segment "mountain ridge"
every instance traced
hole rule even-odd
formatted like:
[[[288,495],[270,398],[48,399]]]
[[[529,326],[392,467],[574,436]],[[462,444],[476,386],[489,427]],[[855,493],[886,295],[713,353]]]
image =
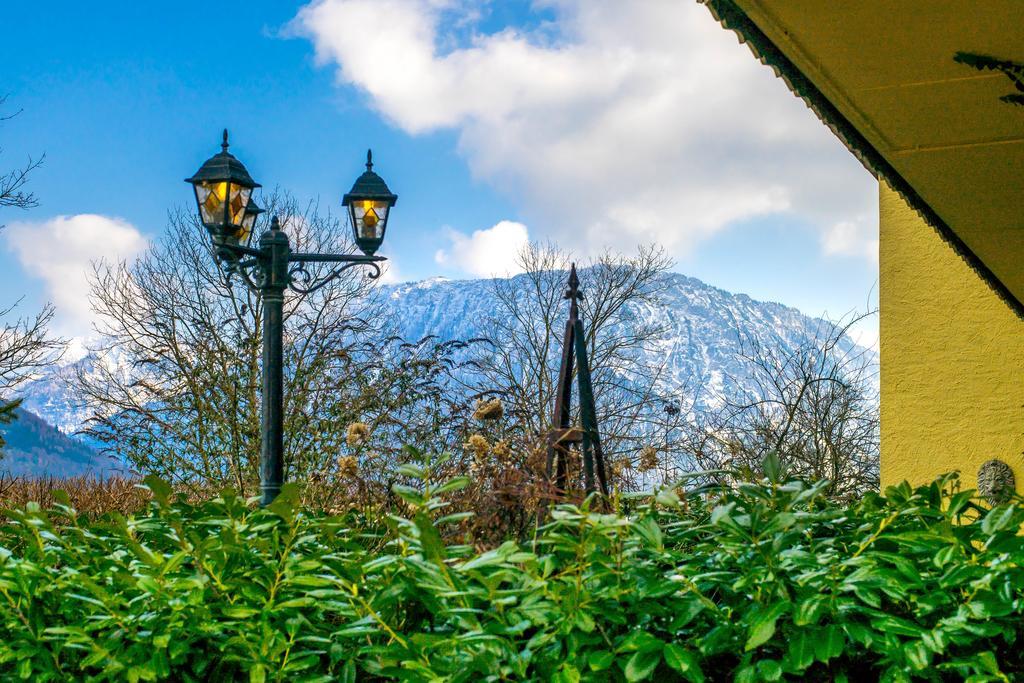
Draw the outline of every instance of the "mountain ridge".
[[[820,317],[814,317],[779,302],[760,301],[742,293],[733,293],[681,273],[664,273],[659,284],[662,305],[632,304],[625,311],[620,325],[652,323],[663,325],[669,332],[646,352],[657,355],[645,359],[665,367],[664,387],[701,387],[703,398],[693,404],[696,410],[711,410],[726,396],[748,393],[753,389],[747,380],[750,370],[741,357],[745,338],[785,353],[833,328],[833,323]],[[379,291],[403,339],[417,340],[433,334],[442,341],[482,336],[481,322],[494,310],[493,278],[456,280],[440,277],[411,282],[381,285]],[[53,369],[22,388],[23,409],[48,424],[64,438],[88,448],[82,440],[71,436],[89,415],[62,378],[84,364],[95,362],[95,358],[88,355]],[[870,362],[877,362],[877,355],[844,336],[839,345],[842,353],[866,352]],[[125,368],[126,360],[114,352],[101,360],[114,369]],[[53,446],[58,452],[69,445],[54,441]],[[0,459],[0,473],[5,465]]]

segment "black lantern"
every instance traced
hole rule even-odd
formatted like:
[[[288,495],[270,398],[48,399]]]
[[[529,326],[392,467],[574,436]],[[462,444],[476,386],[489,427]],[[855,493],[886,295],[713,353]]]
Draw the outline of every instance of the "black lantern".
[[[356,181],[349,193],[345,194],[342,204],[347,207],[355,241],[360,250],[367,255],[373,255],[383,242],[390,208],[394,206],[398,197],[391,192],[383,179],[373,171],[372,151],[368,150],[367,155],[366,170]]]
[[[243,246],[248,246],[251,241],[256,221],[259,215],[265,212],[261,207],[259,207],[255,200],[250,197],[249,203],[246,208],[242,223],[242,230],[237,241]]]
[[[247,209],[250,203],[253,189],[260,187],[252,178],[242,163],[228,152],[228,130],[223,131],[222,151],[206,161],[194,175],[185,180],[193,185],[201,221],[210,233],[216,246],[235,245],[248,238],[256,215],[247,216]],[[250,223],[246,229],[246,220]]]

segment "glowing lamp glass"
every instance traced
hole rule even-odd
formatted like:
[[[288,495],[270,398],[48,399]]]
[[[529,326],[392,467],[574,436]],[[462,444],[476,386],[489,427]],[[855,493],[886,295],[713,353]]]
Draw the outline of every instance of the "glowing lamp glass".
[[[253,179],[240,161],[228,152],[227,133],[225,129],[220,152],[206,161],[194,175],[185,180],[193,186],[199,217],[217,247],[237,246],[240,241],[249,241],[256,214],[250,216],[247,210],[251,202],[253,190],[260,186]],[[231,249],[218,249],[219,258],[233,258]]]

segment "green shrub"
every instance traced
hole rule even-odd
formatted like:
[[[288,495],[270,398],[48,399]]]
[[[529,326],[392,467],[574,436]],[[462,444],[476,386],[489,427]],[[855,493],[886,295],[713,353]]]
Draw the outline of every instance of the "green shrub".
[[[957,489],[954,474],[913,491],[906,483],[842,508],[824,500],[820,485],[768,480],[730,490],[691,492],[682,501],[672,489],[633,501],[630,516],[559,507],[528,548],[509,542],[485,553],[441,540],[464,515],[449,513],[441,499],[467,482],[432,483],[429,463],[403,468],[414,486],[396,488],[409,510],[376,523],[351,515],[333,518],[297,508],[290,491],[265,511],[229,493],[199,505],[169,501],[166,484],[149,479],[155,500],[144,514],[87,522],[67,506],[11,510],[0,535],[0,678],[33,680],[466,681],[664,681],[1019,680],[1024,670],[1019,644],[1024,628],[1024,540],[1017,534],[1024,512],[1016,502],[984,511]]]

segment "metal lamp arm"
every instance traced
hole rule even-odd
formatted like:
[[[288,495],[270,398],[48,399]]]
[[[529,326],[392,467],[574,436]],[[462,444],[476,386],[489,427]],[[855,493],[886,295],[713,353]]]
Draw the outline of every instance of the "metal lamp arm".
[[[372,271],[367,275],[372,279],[378,279],[381,275],[381,269],[378,263],[387,259],[377,256],[333,254],[303,253],[289,254],[289,263],[297,264],[289,268],[289,288],[299,294],[309,294],[318,290],[340,277],[342,273],[350,268],[361,265],[367,265]],[[305,265],[313,263],[340,263],[341,265],[333,269],[326,275],[320,278],[314,278]]]
[[[261,250],[250,247],[240,245],[222,244],[216,247],[219,252],[221,250],[230,252],[237,257],[241,257],[246,256],[255,258],[259,258],[264,255]]]
[[[330,262],[361,263],[378,262],[385,261],[387,257],[379,256],[371,256],[356,254],[335,254],[294,252],[290,254],[288,259],[290,263],[307,263]]]

